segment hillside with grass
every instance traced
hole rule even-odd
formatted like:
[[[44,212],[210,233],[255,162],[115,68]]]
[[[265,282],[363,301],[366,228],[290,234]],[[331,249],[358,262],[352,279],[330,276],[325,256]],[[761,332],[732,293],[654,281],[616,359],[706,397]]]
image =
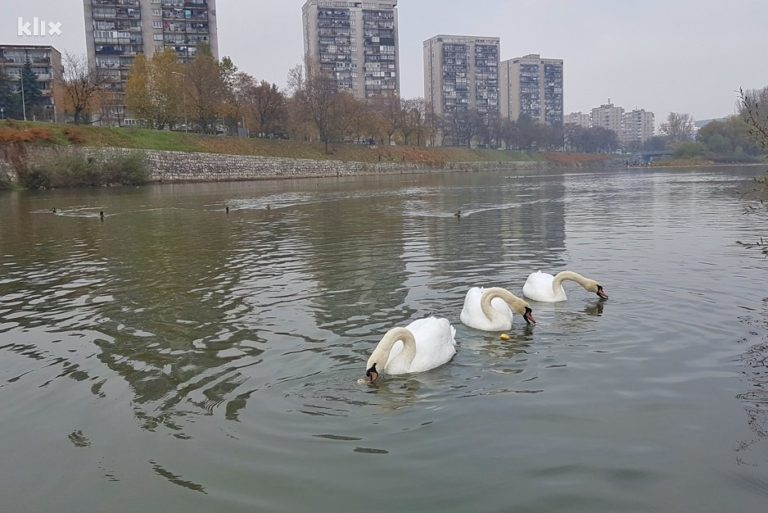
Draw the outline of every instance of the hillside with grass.
[[[43,123],[5,122],[0,128],[9,135],[11,131],[35,133],[34,139],[45,144],[62,146],[109,147],[143,150],[171,151],[292,158],[318,160],[336,160],[373,163],[378,162],[400,162],[435,165],[464,162],[510,162],[547,160],[545,156],[536,153],[464,148],[433,148],[406,146],[373,146],[358,144],[334,144],[327,154],[322,144],[301,141],[209,136],[189,133],[135,128],[117,128]]]

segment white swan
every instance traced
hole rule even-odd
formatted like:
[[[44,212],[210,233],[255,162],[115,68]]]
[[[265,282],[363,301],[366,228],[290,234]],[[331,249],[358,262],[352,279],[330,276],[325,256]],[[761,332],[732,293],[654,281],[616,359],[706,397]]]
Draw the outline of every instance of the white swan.
[[[529,275],[523,288],[523,292],[524,296],[535,301],[544,302],[557,302],[566,301],[567,297],[562,284],[565,281],[573,281],[579,284],[586,290],[597,294],[600,298],[607,299],[608,297],[602,286],[598,284],[595,280],[589,279],[577,273],[569,271],[564,271],[555,276],[539,271]]]
[[[526,302],[505,289],[496,287],[487,289],[473,287],[467,293],[460,318],[463,324],[473,328],[485,331],[502,331],[511,329],[512,325],[513,311],[521,315],[528,324],[536,324],[530,306]]]
[[[394,328],[387,332],[378,344],[368,360],[366,366],[366,374],[371,383],[375,383],[381,373],[394,374],[402,374],[422,372],[433,369],[450,361],[456,352],[455,345],[455,330],[447,319],[430,317],[412,322],[405,328]]]

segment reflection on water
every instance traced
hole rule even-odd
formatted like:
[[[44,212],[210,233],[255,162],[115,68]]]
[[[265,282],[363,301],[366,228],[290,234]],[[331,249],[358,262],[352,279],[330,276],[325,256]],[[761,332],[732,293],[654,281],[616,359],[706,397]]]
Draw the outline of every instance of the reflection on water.
[[[604,309],[604,305],[608,301],[604,299],[601,299],[594,301],[590,304],[587,304],[584,309],[584,313],[591,316],[602,316]]]
[[[733,243],[755,238],[755,228],[731,193],[752,171],[730,171],[432,175],[311,181],[204,185],[0,195],[0,406],[3,412],[3,489],[9,511],[132,511],[162,502],[168,511],[301,511],[311,502],[313,510],[528,511],[750,511],[766,500],[766,344],[765,261]],[[467,288],[499,285],[518,293],[527,275],[537,270],[554,272],[568,268],[599,279],[612,296],[607,302],[574,287],[567,303],[535,304],[536,327],[516,321],[507,340],[462,326],[457,319]],[[458,353],[451,363],[422,375],[387,376],[375,386],[358,384],[366,359],[384,331],[430,314],[449,318],[457,328]]]

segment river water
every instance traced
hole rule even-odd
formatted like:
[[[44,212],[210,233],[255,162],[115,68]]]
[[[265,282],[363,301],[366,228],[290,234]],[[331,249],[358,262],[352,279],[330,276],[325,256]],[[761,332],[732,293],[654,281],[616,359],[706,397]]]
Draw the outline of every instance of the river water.
[[[761,170],[732,168],[682,171],[650,170],[477,173],[153,187],[0,194],[0,511],[11,513],[89,512],[474,512],[765,512],[768,507],[768,262],[760,252],[737,245],[766,235],[766,216],[743,215],[744,203],[733,192]],[[459,315],[466,290],[472,286],[503,286],[519,294],[527,274],[540,269],[551,272],[569,269],[597,279],[611,297],[605,302],[570,283],[568,303],[532,304],[538,325],[529,329],[517,316],[508,341],[460,325]],[[428,315],[446,316],[457,329],[458,353],[449,364],[421,375],[384,376],[376,386],[359,385],[368,355],[386,330]]]

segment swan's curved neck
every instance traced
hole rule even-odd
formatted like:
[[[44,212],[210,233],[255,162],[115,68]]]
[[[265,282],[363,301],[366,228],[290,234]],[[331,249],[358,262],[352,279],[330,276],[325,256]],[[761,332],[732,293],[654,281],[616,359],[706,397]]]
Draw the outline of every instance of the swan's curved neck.
[[[492,307],[492,300],[497,297],[505,301],[513,311],[521,315],[525,315],[525,310],[528,305],[526,302],[505,289],[496,287],[487,289],[483,292],[481,299],[481,308],[484,314],[489,320],[494,321],[500,314],[497,310]]]
[[[375,364],[379,364],[379,371],[383,370],[389,358],[392,349],[397,341],[403,341],[403,350],[402,355],[405,359],[406,365],[410,365],[416,355],[416,342],[412,332],[405,328],[398,327],[388,331],[380,341],[369,359],[368,368]]]
[[[577,283],[585,289],[589,290],[590,286],[595,282],[577,273],[569,271],[563,271],[556,276],[553,281],[553,292],[557,293],[562,285],[563,281],[573,281]]]

